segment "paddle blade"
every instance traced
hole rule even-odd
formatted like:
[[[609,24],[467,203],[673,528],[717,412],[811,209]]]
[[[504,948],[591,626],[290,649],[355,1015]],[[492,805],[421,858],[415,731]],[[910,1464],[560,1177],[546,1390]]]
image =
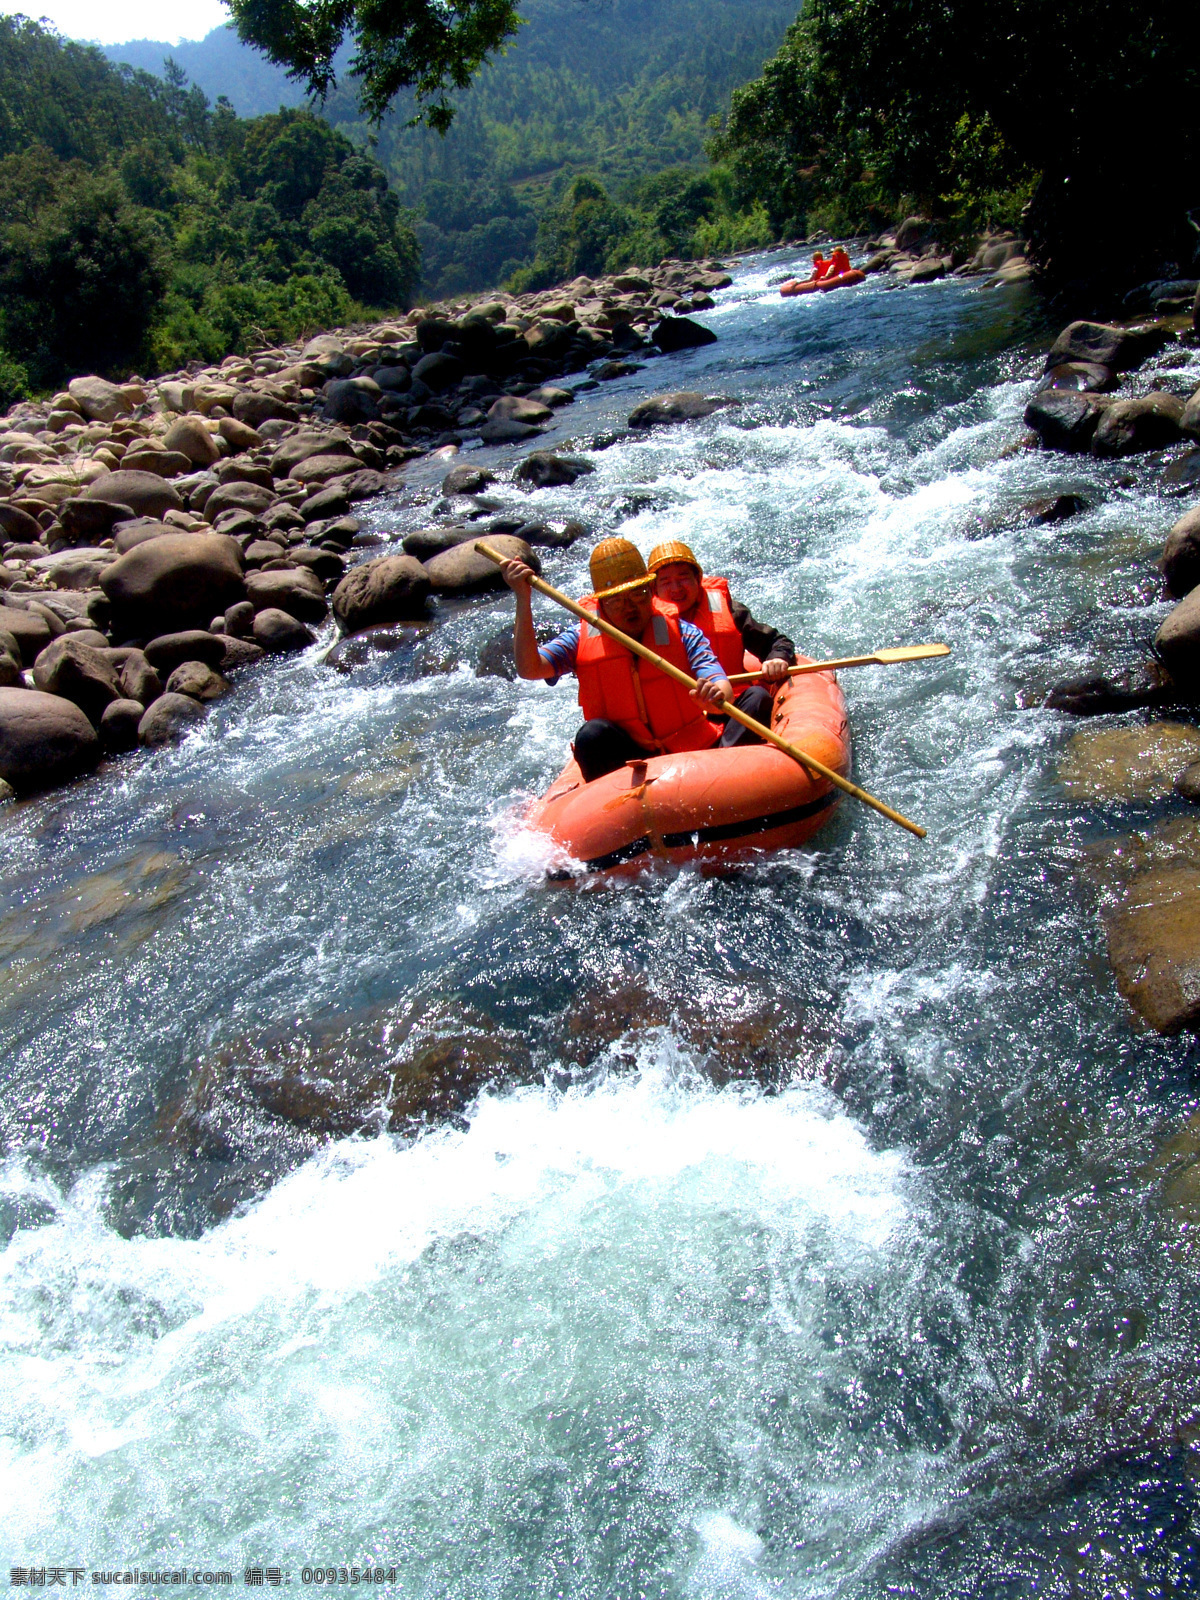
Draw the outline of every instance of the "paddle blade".
[[[875,652],[874,659],[881,664],[890,664],[915,660],[948,656],[951,652],[950,647],[943,643],[930,643],[928,644],[881,649]]]

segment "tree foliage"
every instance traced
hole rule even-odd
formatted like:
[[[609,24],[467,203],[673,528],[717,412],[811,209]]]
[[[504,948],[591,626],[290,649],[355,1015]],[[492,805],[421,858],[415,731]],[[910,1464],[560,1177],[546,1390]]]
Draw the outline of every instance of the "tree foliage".
[[[323,120],[294,109],[249,120],[238,119],[225,101],[213,106],[169,60],[163,78],[112,66],[97,50],[68,43],[26,19],[2,18],[0,27],[0,362],[8,391],[21,380],[46,387],[75,371],[128,372],[132,367],[214,359],[262,340],[278,340],[352,316],[357,306],[392,307],[406,302],[419,271],[419,246],[382,169]]]
[[[1044,264],[1062,278],[1095,268],[1098,230],[1132,232],[1120,264],[1128,273],[1130,248],[1148,271],[1163,256],[1180,261],[1195,245],[1185,214],[1200,201],[1200,145],[1191,108],[1200,79],[1194,9],[1153,0],[1134,10],[1113,0],[946,0],[810,0],[760,77],[737,92],[713,153],[732,163],[743,194],[760,198],[778,227],[796,231],[832,216],[842,226],[872,226],[907,203],[963,222],[1008,221],[1036,188],[1027,219]]]
[[[796,0],[672,0],[524,0],[520,12],[529,19],[511,53],[485,65],[444,138],[411,122],[416,100],[404,96],[378,129],[375,152],[402,200],[418,214],[425,292],[440,296],[493,286],[535,261],[539,218],[558,207],[575,176],[592,175],[622,209],[641,213],[640,186],[647,177],[674,171],[686,185],[704,165],[710,118],[726,109],[730,92],[748,79],[777,47],[794,12]],[[342,84],[326,100],[323,115],[356,140],[366,134],[351,88]],[[636,251],[642,261],[675,247],[648,241]],[[750,204],[755,221],[747,245],[758,241],[764,227],[762,209]]]
[[[377,122],[404,90],[414,92],[417,119],[444,133],[455,116],[447,92],[465,90],[486,60],[502,50],[521,24],[512,0],[229,0],[240,38],[260,49],[319,98],[326,98],[336,82],[334,59],[345,38],[352,39],[355,49],[350,69],[357,80],[359,105],[370,121]]]

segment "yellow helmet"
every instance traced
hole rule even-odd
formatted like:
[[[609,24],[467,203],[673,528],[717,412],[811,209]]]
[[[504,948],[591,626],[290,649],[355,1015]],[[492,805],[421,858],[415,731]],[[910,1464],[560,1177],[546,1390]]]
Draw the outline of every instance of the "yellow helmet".
[[[688,545],[679,540],[668,540],[654,547],[651,552],[648,564],[651,573],[656,573],[662,566],[675,563],[686,563],[694,568],[698,577],[703,577],[703,568]]]
[[[648,572],[642,555],[629,540],[614,537],[602,540],[592,552],[589,563],[589,570],[594,592],[598,598],[603,599],[624,591],[648,585],[653,582],[653,575]]]

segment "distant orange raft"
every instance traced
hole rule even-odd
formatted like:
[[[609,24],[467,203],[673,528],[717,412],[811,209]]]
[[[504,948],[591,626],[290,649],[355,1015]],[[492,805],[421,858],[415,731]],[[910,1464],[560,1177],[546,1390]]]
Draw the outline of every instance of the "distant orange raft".
[[[584,785],[578,765],[572,759],[548,791],[531,805],[522,820],[525,828],[544,836],[569,863],[548,872],[552,881],[566,882],[592,873],[630,877],[656,863],[702,862],[713,868],[734,866],[766,851],[794,848],[806,843],[831,816],[841,793],[773,747],[764,744],[730,749],[715,748],[649,757]],[[772,728],[783,737],[842,775],[850,775],[851,747],[844,697],[833,673],[814,673],[785,681],[775,698]]]
[[[859,270],[853,269],[821,279],[789,280],[779,287],[781,296],[790,297],[816,292],[822,292],[854,285],[865,281],[866,274]]]

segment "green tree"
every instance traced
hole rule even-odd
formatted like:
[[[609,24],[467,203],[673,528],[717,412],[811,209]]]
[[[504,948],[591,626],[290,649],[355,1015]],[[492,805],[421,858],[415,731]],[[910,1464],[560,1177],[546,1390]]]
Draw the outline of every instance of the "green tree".
[[[325,97],[337,81],[333,59],[347,35],[353,40],[356,52],[350,68],[359,80],[359,105],[372,121],[378,121],[402,91],[415,91],[418,118],[441,132],[450,126],[454,112],[447,99],[448,90],[465,90],[488,57],[502,51],[521,21],[511,0],[306,0],[229,0],[240,38],[257,47],[318,97]]]

